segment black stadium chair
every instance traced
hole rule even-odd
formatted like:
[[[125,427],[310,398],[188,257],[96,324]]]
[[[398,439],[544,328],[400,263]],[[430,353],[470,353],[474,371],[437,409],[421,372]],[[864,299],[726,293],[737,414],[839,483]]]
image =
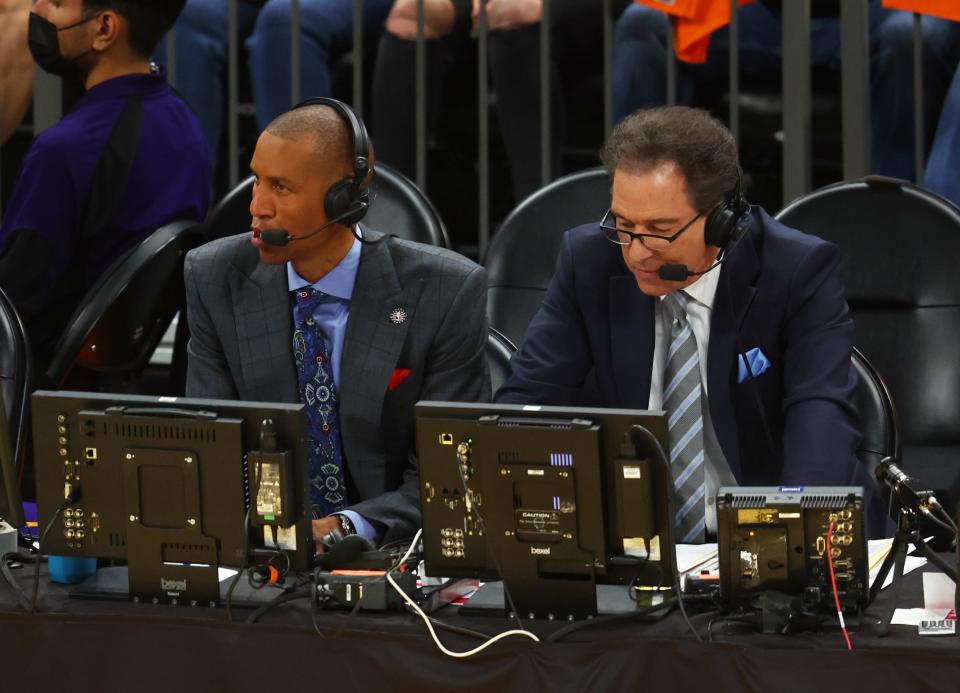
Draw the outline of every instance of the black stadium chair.
[[[0,394],[9,431],[10,443],[16,468],[20,468],[27,449],[29,424],[29,413],[28,400],[33,384],[33,368],[30,349],[24,326],[14,307],[4,292],[0,289]],[[0,510],[0,516],[10,517],[17,521],[19,517],[19,510],[6,508],[6,512]],[[17,483],[17,481],[0,478],[0,489],[4,483]],[[0,490],[0,505],[5,505],[5,494]]]
[[[113,265],[88,292],[70,320],[56,347],[49,366],[41,379],[41,385],[50,388],[77,387],[77,382],[86,385],[92,375],[127,377],[139,375],[162,337],[172,318],[184,303],[183,262],[185,254],[203,241],[200,226],[192,221],[176,221],[161,227],[118,260]]]
[[[564,231],[582,224],[600,221],[610,203],[610,181],[605,169],[597,167],[562,177],[534,193],[519,204],[504,221],[494,236],[485,257],[484,263],[488,270],[488,315],[490,322],[515,344],[521,345],[527,326],[541,304],[554,270]]]
[[[960,209],[943,198],[906,182],[876,176],[827,186],[795,200],[776,216],[783,223],[837,243],[842,253],[847,296],[855,324],[854,343],[886,379],[899,411],[903,468],[936,492],[952,514],[960,497],[960,359],[955,348],[960,341],[960,283],[957,279],[957,261],[960,256]]]
[[[370,208],[361,223],[375,230],[425,244],[449,248],[450,244],[448,234],[440,217],[434,206],[412,181],[396,170],[385,164],[377,163],[370,191]],[[210,214],[204,224],[204,236],[207,241],[249,231],[251,219],[249,209],[252,194],[253,176],[243,181],[220,201]]]
[[[857,385],[854,393],[855,405],[860,416],[860,423],[863,436],[857,455],[860,462],[866,466],[872,475],[879,463],[889,457],[899,462],[901,454],[898,413],[888,386],[883,378],[858,349],[854,348],[851,360],[857,376]]]
[[[495,328],[489,328],[486,352],[486,357],[491,383],[491,394],[495,394],[498,389],[510,375],[510,360],[517,347],[507,338]]]

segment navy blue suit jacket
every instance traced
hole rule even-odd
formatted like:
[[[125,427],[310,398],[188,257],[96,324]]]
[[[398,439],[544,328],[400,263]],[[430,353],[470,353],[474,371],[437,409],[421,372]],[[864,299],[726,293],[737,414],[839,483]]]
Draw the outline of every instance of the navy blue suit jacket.
[[[871,497],[876,485],[854,455],[861,438],[853,397],[856,377],[851,365],[853,327],[840,274],[840,255],[835,245],[779,224],[759,208],[752,208],[746,233],[717,270],[721,272],[711,319],[707,372],[710,411],[718,441],[736,479],[743,485],[861,485]],[[544,302],[528,328],[523,346],[511,361],[512,375],[496,395],[499,402],[574,405],[583,403],[583,385],[592,371],[602,406],[641,409],[648,407],[654,346],[654,298],[643,294],[623,261],[620,247],[607,241],[596,223],[572,229],[565,234],[555,273]],[[773,453],[766,438],[752,385],[738,381],[737,354],[759,347],[772,364],[754,380],[777,448]],[[875,515],[873,524],[883,522]]]

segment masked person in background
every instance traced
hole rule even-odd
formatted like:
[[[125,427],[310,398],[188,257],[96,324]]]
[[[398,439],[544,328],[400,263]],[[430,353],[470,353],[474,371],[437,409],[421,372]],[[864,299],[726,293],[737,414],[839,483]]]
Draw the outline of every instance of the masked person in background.
[[[82,83],[85,93],[62,120],[39,135],[28,153],[8,203],[0,230],[0,286],[13,302],[25,324],[39,372],[43,371],[64,326],[88,289],[125,252],[165,223],[182,219],[203,220],[210,201],[211,175],[202,127],[187,105],[171,90],[163,73],[148,59],[159,40],[174,23],[184,0],[37,0],[29,15],[28,44],[35,62],[47,72]]]

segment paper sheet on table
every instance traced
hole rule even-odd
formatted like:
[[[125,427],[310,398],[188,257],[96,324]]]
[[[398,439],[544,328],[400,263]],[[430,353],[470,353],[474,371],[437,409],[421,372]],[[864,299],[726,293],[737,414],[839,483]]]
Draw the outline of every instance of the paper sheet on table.
[[[895,611],[891,621],[891,625],[899,625],[918,626],[921,621],[937,621],[945,619],[951,610],[947,609],[904,608],[898,608]]]
[[[238,570],[229,568],[222,567],[218,567],[218,581],[222,582],[232,577],[237,574]]]
[[[718,566],[718,554],[717,543],[694,545],[678,544],[676,547],[678,572],[682,575],[693,572],[698,573],[703,570],[715,570]]]
[[[882,564],[892,547],[893,538],[868,540],[869,570],[869,581],[872,586]],[[926,564],[928,559],[908,555],[905,560],[904,567],[904,575]],[[891,566],[881,589],[885,589],[892,583],[894,570]]]

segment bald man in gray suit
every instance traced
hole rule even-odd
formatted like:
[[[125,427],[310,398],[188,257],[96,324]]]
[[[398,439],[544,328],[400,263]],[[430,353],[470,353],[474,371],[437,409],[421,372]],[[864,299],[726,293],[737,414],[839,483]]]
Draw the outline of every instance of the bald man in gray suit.
[[[305,324],[317,326],[324,342],[323,354],[335,382],[333,434],[339,429],[341,476],[312,481],[312,494],[338,486],[333,510],[323,498],[313,504],[313,532],[315,541],[335,529],[384,543],[413,534],[420,521],[413,406],[419,399],[488,401],[490,394],[484,351],[488,326],[485,315],[486,277],[484,269],[454,252],[397,239],[360,226],[355,220],[365,202],[362,193],[370,178],[356,161],[365,153],[373,161],[362,124],[348,109],[326,105],[301,106],[279,117],[261,134],[250,166],[256,179],[251,206],[252,232],[219,240],[188,253],[185,268],[190,339],[187,396],[285,402],[304,402],[302,329],[295,307],[296,298],[314,290],[322,300]],[[328,191],[342,180],[343,201],[331,203]],[[278,236],[298,238],[279,245],[269,243]]]

